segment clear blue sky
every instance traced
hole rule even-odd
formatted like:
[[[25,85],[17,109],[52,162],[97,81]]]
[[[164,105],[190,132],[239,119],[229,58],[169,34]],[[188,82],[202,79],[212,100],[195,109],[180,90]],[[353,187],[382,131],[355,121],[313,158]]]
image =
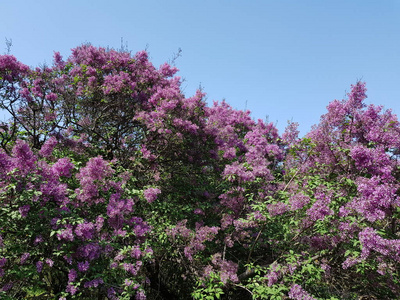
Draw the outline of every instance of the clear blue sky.
[[[145,49],[149,51],[152,62],[157,66],[172,59],[180,47],[183,55],[175,62],[185,80],[182,86],[187,97],[192,96],[200,84],[207,94],[207,102],[224,99],[236,109],[249,109],[255,119],[268,117],[282,132],[289,119],[300,123],[301,135],[305,135],[326,111],[327,104],[334,99],[342,99],[353,83],[360,79],[367,82],[368,96],[367,103],[381,104],[400,114],[400,1],[392,0],[323,0],[242,1],[236,0],[148,0],[144,1],[126,0],[68,0],[0,0],[0,54],[6,51],[5,39],[12,39],[11,53],[24,63],[33,66],[52,62],[53,51],[60,51],[64,57],[68,57],[71,48],[87,42],[97,46],[121,48],[121,36],[128,48],[134,52]]]

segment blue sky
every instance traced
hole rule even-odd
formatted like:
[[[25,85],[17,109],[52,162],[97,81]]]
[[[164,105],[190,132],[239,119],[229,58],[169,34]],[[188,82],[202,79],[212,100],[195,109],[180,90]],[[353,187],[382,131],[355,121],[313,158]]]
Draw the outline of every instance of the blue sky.
[[[120,48],[122,37],[125,44],[133,53],[147,48],[153,63],[157,66],[173,58],[178,49],[182,49],[182,56],[176,60],[176,65],[180,70],[179,74],[184,80],[182,87],[186,96],[191,96],[200,85],[207,94],[207,102],[224,99],[236,109],[249,109],[255,119],[268,119],[276,124],[281,133],[290,119],[300,124],[301,135],[305,135],[326,111],[326,107],[331,100],[344,98],[351,85],[360,79],[367,82],[368,96],[367,103],[380,104],[400,114],[400,1],[338,0],[283,0],[279,1],[257,0],[197,0],[149,0],[145,1],[65,0],[0,0],[1,9],[0,28],[0,53],[6,53],[5,38],[12,40],[11,54],[30,67],[52,62],[53,51],[60,51],[64,57],[69,56],[71,48],[89,42],[95,46]]]

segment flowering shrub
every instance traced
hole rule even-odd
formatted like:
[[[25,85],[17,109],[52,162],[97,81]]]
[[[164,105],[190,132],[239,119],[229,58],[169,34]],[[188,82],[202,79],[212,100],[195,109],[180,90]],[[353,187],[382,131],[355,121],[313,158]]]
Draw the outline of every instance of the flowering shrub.
[[[0,294],[3,299],[35,298],[50,299],[232,299],[356,299],[366,296],[378,299],[395,299],[400,297],[399,280],[399,168],[400,128],[397,116],[379,106],[365,106],[366,90],[364,82],[355,83],[346,100],[330,102],[320,122],[303,138],[298,138],[297,123],[290,123],[281,137],[273,124],[253,120],[248,112],[235,110],[225,102],[216,102],[210,107],[206,106],[202,91],[186,99],[181,90],[177,69],[164,64],[157,69],[148,60],[146,51],[135,54],[83,45],[72,50],[72,54],[66,61],[55,52],[53,66],[31,69],[9,55],[0,56],[0,107],[10,112],[11,118],[0,126]]]
[[[114,298],[132,289],[123,282],[130,280],[139,286],[143,284],[146,278],[142,273],[143,263],[151,257],[151,249],[146,244],[146,237],[150,229],[147,223],[133,213],[134,199],[124,197],[121,178],[113,175],[114,171],[111,165],[99,157],[91,158],[84,167],[79,169],[67,158],[62,158],[51,164],[35,156],[27,144],[21,140],[17,140],[10,157],[3,151],[1,156],[2,174],[0,217],[2,245],[0,250],[1,256],[2,290],[16,299],[28,293],[45,293],[48,297],[73,295],[80,297],[104,295],[113,289]],[[93,287],[98,289],[93,293]]]

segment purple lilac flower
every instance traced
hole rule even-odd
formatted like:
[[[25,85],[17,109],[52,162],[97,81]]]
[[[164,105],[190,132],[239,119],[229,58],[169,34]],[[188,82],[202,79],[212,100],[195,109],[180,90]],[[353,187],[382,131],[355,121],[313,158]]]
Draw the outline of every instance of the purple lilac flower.
[[[119,193],[115,193],[110,196],[109,204],[107,206],[107,214],[110,218],[108,220],[109,225],[116,230],[116,234],[125,234],[122,232],[118,232],[122,227],[126,221],[125,220],[124,215],[128,214],[132,211],[134,203],[132,199],[120,199],[121,195]]]
[[[232,210],[233,212],[238,213],[243,208],[243,204],[245,201],[245,197],[244,197],[242,192],[242,188],[234,188],[224,193],[226,194],[222,194],[218,197],[221,199],[221,205],[223,205]]]
[[[90,244],[83,245],[79,247],[78,248],[76,252],[77,256],[81,258],[87,259],[87,260],[91,261],[98,258],[100,255],[102,251],[102,250],[101,246],[96,243],[88,243]]]
[[[67,263],[71,265],[72,263],[72,257],[70,256],[64,255],[63,257],[66,261]]]
[[[331,201],[330,195],[326,195],[322,193],[319,193],[315,196],[317,200],[314,203],[307,211],[307,215],[309,216],[310,220],[314,221],[325,218],[325,216],[333,214],[333,210],[329,207],[329,205]]]
[[[129,279],[125,279],[125,283],[124,281],[125,286],[129,287],[130,286],[134,284],[134,282],[133,281]]]
[[[141,150],[143,157],[144,158],[150,160],[154,160],[156,156],[151,153],[150,150],[149,151],[145,145],[143,145],[141,146]]]
[[[260,221],[265,221],[266,219],[266,217],[259,211],[255,211],[253,215],[254,219]]]
[[[194,237],[192,239],[189,245],[184,248],[184,253],[186,257],[190,260],[192,260],[192,257],[196,252],[204,250],[205,248],[204,242],[213,240],[213,239],[218,232],[220,228],[216,227],[203,226],[196,229],[196,233]]]
[[[95,287],[95,288],[104,283],[104,282],[101,278],[97,278],[91,281],[85,282],[84,285],[85,288]]]
[[[138,291],[135,297],[135,300],[146,300],[147,298],[143,291],[141,290],[139,291]]]
[[[16,59],[15,56],[11,55],[1,55],[0,58],[0,68],[3,69],[10,70],[10,73],[6,72],[5,75],[4,79],[7,80],[11,81],[12,77],[16,77],[20,75],[24,75],[29,73],[29,67],[23,64]]]
[[[50,93],[46,95],[45,98],[50,101],[54,101],[57,100],[57,94],[53,93]]]
[[[69,202],[69,200],[66,196],[67,192],[67,186],[66,184],[62,184],[57,180],[53,177],[41,183],[40,190],[43,196],[43,198],[42,198],[45,202],[49,201],[54,200],[59,204],[64,205]]]
[[[195,213],[193,214],[200,215],[204,215],[204,213],[202,209],[198,208],[196,208],[193,212]]]
[[[152,248],[148,247],[145,249],[145,252],[149,255],[153,255],[153,251]]]
[[[37,263],[36,261],[36,268],[38,273],[41,273],[43,266],[43,262],[42,261],[38,261]]]
[[[265,277],[268,279],[268,286],[271,286],[278,282],[278,281],[282,274],[282,272],[279,268],[279,265],[275,263],[271,266],[271,268],[268,273]]]
[[[57,236],[58,240],[60,240],[73,241],[74,239],[72,227],[71,225],[67,224],[65,229],[56,234],[58,235]]]
[[[249,182],[254,181],[255,177],[255,176],[244,164],[240,164],[240,163],[236,161],[229,165],[226,165],[223,174],[224,178],[231,182],[233,182],[237,179],[245,182]]]
[[[391,256],[395,261],[400,261],[399,248],[400,250],[400,239],[390,240],[382,238],[375,229],[368,227],[362,230],[359,234],[359,239],[362,245],[362,250],[360,258],[364,260],[368,257],[372,250],[377,252],[384,256]]]
[[[100,216],[99,215],[96,219],[96,221],[95,226],[97,231],[100,232],[100,231],[103,226],[104,222],[104,218]]]
[[[28,172],[33,169],[34,169],[36,160],[37,160],[36,156],[35,156],[27,143],[21,140],[17,140],[17,141],[12,151],[14,157],[13,160],[13,167],[18,168],[18,169],[23,171],[24,174]]]
[[[291,210],[293,211],[298,210],[302,208],[310,202],[310,198],[304,194],[302,193],[297,193],[291,197],[289,201],[290,201]]]
[[[90,265],[88,261],[83,261],[85,262],[78,262],[78,271],[83,272],[89,271],[88,270]]]
[[[268,281],[268,285],[269,287],[273,285],[278,282],[279,276],[280,278],[280,273],[276,271],[270,271],[267,276]]]
[[[300,285],[296,284],[293,284],[290,291],[288,295],[290,299],[297,300],[317,300],[311,296],[310,295],[309,293],[304,290],[303,289]]]
[[[282,202],[278,202],[276,203],[268,204],[267,207],[268,211],[271,216],[274,216],[283,214],[289,210],[289,209],[288,205]]]
[[[4,286],[3,284],[2,291],[3,291],[5,292],[9,290],[13,287],[13,283],[11,282],[6,283]]]
[[[30,205],[23,205],[25,206],[21,206],[19,209],[19,211],[22,217],[26,217],[30,209]]]
[[[0,258],[0,268],[3,268],[7,262],[7,260],[4,256],[3,258]]]
[[[93,223],[89,222],[85,222],[77,225],[75,230],[75,234],[79,237],[84,240],[88,240],[93,238],[94,230],[95,230],[95,226]]]
[[[373,222],[384,219],[390,207],[395,204],[397,200],[397,196],[396,194],[397,188],[395,185],[381,182],[381,178],[377,176],[373,176],[373,177],[369,179],[365,178],[361,178],[357,180],[358,190],[360,195],[353,200],[349,205],[353,209],[358,212],[365,217],[368,221]]]
[[[76,191],[78,200],[85,203],[90,204],[96,203],[101,200],[98,199],[99,193],[99,188],[103,185],[102,187],[105,188],[106,178],[113,174],[114,172],[109,164],[103,158],[99,156],[90,159],[85,167],[81,168],[79,173],[76,176],[79,181],[80,181],[81,189]]]
[[[134,246],[131,251],[131,257],[136,258],[134,259],[138,259],[140,258],[142,253],[141,252],[140,248],[138,246]]]
[[[212,264],[220,271],[220,275],[221,281],[225,284],[226,284],[228,280],[232,282],[238,282],[239,280],[237,274],[238,269],[238,265],[235,263],[231,261],[227,260],[223,260],[221,255],[222,254],[218,253],[212,256]],[[212,270],[211,266],[207,266],[209,267],[205,269],[206,274],[211,274]]]
[[[35,246],[44,241],[43,237],[40,235],[39,235],[35,237],[34,244]]]
[[[150,230],[150,226],[140,218],[138,217],[134,217],[133,219],[132,217],[132,222],[136,223],[133,230],[135,234],[137,237],[141,237],[148,233]]]
[[[70,282],[67,286],[66,291],[72,295],[74,295],[78,290],[79,289],[72,284]]]
[[[107,297],[110,299],[116,299],[116,293],[114,289],[115,288],[108,288],[107,291]]]
[[[21,265],[22,263],[23,265],[30,256],[30,253],[23,253],[21,257],[20,261]]]
[[[134,276],[136,276],[140,268],[140,266],[129,263],[125,263],[124,262],[123,267],[125,271],[130,273]]]
[[[325,275],[328,276],[330,275],[330,272],[331,268],[328,264],[324,263],[323,263],[319,266],[321,266],[321,270],[322,268],[325,272]]]
[[[76,280],[77,276],[77,271],[74,269],[70,269],[69,273],[68,274],[68,282],[74,282]]]
[[[115,256],[114,260],[116,261],[120,261],[124,259],[126,257],[120,252]]]
[[[67,177],[71,177],[71,171],[74,167],[74,165],[70,160],[69,158],[60,158],[57,162],[52,165],[51,169],[54,174],[58,177],[63,176]]]
[[[144,191],[144,196],[146,200],[150,203],[151,203],[157,199],[157,195],[161,193],[161,190],[157,188],[149,188]]]
[[[54,261],[48,258],[45,260],[46,264],[47,264],[51,267],[53,267]]]
[[[361,260],[360,258],[356,258],[349,256],[351,257],[349,257],[342,263],[342,267],[343,269],[347,269],[360,262]]]
[[[52,153],[54,148],[57,144],[58,143],[57,139],[53,136],[44,143],[39,152],[40,155],[44,157],[48,157],[51,156]]]
[[[30,93],[30,90],[27,88],[22,88],[19,93],[20,93],[20,95],[24,98],[29,101],[32,101],[33,99]]]
[[[293,145],[298,139],[299,133],[300,133],[298,129],[299,124],[296,122],[288,121],[288,124],[283,134],[282,135],[282,139],[285,143],[289,145]]]

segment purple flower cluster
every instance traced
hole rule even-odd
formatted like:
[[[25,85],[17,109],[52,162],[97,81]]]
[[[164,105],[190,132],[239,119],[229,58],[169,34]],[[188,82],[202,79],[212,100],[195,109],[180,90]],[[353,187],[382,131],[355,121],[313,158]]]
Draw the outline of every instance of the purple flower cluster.
[[[400,205],[396,192],[398,188],[396,184],[386,183],[379,177],[374,177],[369,179],[365,178],[360,178],[357,180],[359,196],[354,199],[348,206],[356,211],[372,222],[384,219],[390,212],[391,207]]]
[[[76,176],[80,183],[81,188],[76,190],[77,195],[77,199],[87,205],[91,205],[100,202],[105,201],[100,196],[99,190],[103,190],[108,188],[107,182],[106,178],[112,175],[113,171],[108,163],[100,157],[96,157],[90,159],[87,164],[84,168],[80,169],[80,172]]]
[[[55,176],[60,177],[60,176],[71,177],[71,172],[74,166],[72,162],[71,162],[69,158],[62,158],[60,159],[52,165],[51,169]]]
[[[67,224],[64,229],[60,230],[61,231],[57,233],[57,238],[60,240],[72,241],[74,240],[73,229],[71,225]]]
[[[282,273],[281,266],[278,264],[275,263],[270,266],[270,270],[269,271],[265,276],[268,282],[269,283],[267,283],[269,287],[277,283],[282,276]]]
[[[158,194],[162,193],[161,192],[161,190],[157,188],[149,188],[145,190],[144,191],[144,196],[146,200],[150,203],[154,202],[157,198]]]
[[[30,205],[23,205],[25,206],[21,206],[19,209],[19,211],[22,217],[26,217],[30,209]]]
[[[40,151],[39,152],[40,155],[44,157],[50,157],[52,154],[53,150],[58,143],[57,138],[53,136],[44,143]]]
[[[200,226],[202,227],[197,228],[194,235],[190,241],[189,245],[184,248],[184,253],[187,259],[192,260],[194,254],[200,251],[203,251],[206,247],[204,243],[207,241],[212,241],[217,234],[220,228],[216,227]]]
[[[30,256],[30,253],[23,253],[20,259],[20,264],[24,264]]]
[[[36,269],[38,273],[41,273],[43,268],[43,261],[39,261],[37,262],[36,263]]]
[[[212,260],[211,261],[214,267],[217,271],[219,271],[221,281],[225,284],[229,281],[235,283],[239,281],[237,274],[238,270],[238,264],[237,264],[232,261],[222,259],[221,253],[217,253],[212,256]]]
[[[12,82],[19,77],[29,73],[29,67],[25,65],[18,61],[17,60],[13,55],[0,55],[0,73],[1,75],[5,74],[4,79],[10,82]]]
[[[13,148],[12,153],[13,157],[11,159],[11,169],[17,168],[21,174],[21,175],[25,175],[32,170],[34,170],[36,161],[37,161],[37,157],[35,156],[27,143],[21,140],[18,140]]]
[[[316,200],[313,204],[307,211],[307,215],[308,215],[310,220],[313,221],[320,220],[324,218],[329,215],[333,215],[333,211],[329,206],[329,205],[331,201],[331,196],[325,194],[319,193],[315,195],[316,199]]]
[[[3,268],[6,266],[7,260],[5,257],[1,257],[3,258],[0,258],[0,278],[4,276],[5,272]]]
[[[83,262],[78,262],[78,271],[83,273],[88,271],[90,266],[89,262],[86,260]]]
[[[97,259],[101,255],[102,251],[102,247],[97,243],[87,243],[89,244],[80,245],[76,251],[76,256],[82,259],[86,259],[90,261]]]
[[[310,198],[302,193],[298,193],[296,194],[291,196],[290,201],[290,210],[294,211],[297,210],[301,209],[310,202]]]
[[[281,202],[278,202],[270,204],[267,207],[269,214],[272,216],[280,215],[285,213],[285,212],[289,211],[289,206],[285,203]]]
[[[297,284],[293,284],[290,290],[288,295],[290,299],[297,300],[315,300],[315,298],[314,298],[299,285]]]
[[[68,275],[68,282],[70,282],[70,283],[75,281],[77,278],[77,271],[74,269],[70,269]]]
[[[375,229],[368,227],[364,229],[359,233],[359,239],[361,243],[362,247],[362,251],[360,257],[361,260],[366,260],[373,250],[374,251],[395,261],[400,262],[400,239],[391,240],[385,239],[380,236]]]
[[[84,287],[87,288],[93,288],[91,287],[97,288],[98,286],[103,284],[104,282],[102,278],[97,278],[95,279],[84,283]]]
[[[81,223],[76,226],[75,231],[76,236],[82,239],[83,240],[89,240],[93,238],[95,231],[95,226],[93,223],[89,222],[83,222],[85,223]]]
[[[129,263],[123,263],[123,269],[127,272],[128,272],[134,276],[136,276],[141,268],[142,264],[142,262],[141,261],[137,261],[135,264]]]

